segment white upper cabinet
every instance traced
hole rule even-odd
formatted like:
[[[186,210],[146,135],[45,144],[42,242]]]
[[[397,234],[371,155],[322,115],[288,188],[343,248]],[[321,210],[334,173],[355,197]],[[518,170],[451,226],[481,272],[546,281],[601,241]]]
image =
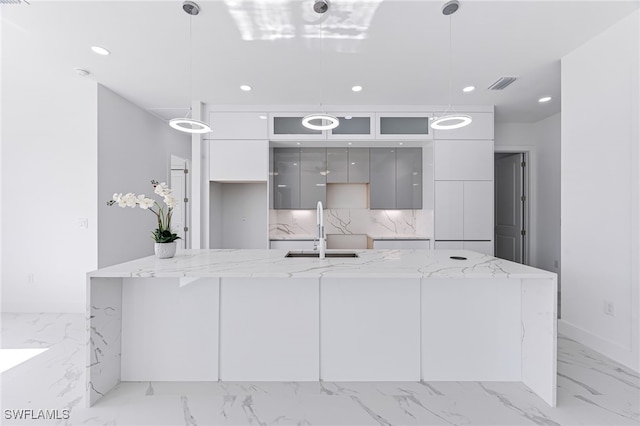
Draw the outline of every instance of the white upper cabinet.
[[[461,139],[494,140],[494,114],[490,112],[478,112],[472,113],[460,112],[472,117],[472,122],[468,125],[461,128],[449,130],[443,130],[433,129],[434,138],[438,140],[443,139],[453,139],[457,140]]]
[[[339,126],[327,132],[328,139],[342,140],[353,139],[363,140],[375,138],[375,114],[371,113],[332,113],[331,113],[339,119]]]
[[[434,144],[434,160],[435,180],[493,180],[494,176],[494,148],[492,140],[436,140]]]
[[[430,118],[434,115],[431,113],[376,113],[376,139],[389,140],[429,140],[433,139],[432,129],[430,127]]]
[[[210,181],[231,182],[263,182],[268,180],[268,172],[269,152],[267,140],[235,140],[229,141],[211,140],[209,153],[210,177]]]
[[[243,140],[254,139],[267,140],[269,135],[268,126],[267,113],[263,112],[209,112],[209,123],[212,128],[212,133],[206,138],[213,140],[228,140],[239,139]]]
[[[269,125],[269,140],[322,140],[327,138],[326,131],[314,130],[304,127],[302,123],[302,119],[309,114],[305,113],[271,113],[269,116],[270,127]]]

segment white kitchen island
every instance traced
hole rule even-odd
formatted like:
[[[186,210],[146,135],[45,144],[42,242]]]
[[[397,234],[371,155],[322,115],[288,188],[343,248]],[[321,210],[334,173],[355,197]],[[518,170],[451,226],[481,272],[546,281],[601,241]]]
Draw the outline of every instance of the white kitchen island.
[[[556,322],[557,286],[555,274],[470,251],[460,250],[357,250],[359,258],[285,258],[286,250],[184,250],[171,259],[143,258],[88,273],[88,333],[87,404],[92,405],[121,381],[521,381],[551,406],[556,405]],[[450,256],[464,256],[468,260],[453,260]]]

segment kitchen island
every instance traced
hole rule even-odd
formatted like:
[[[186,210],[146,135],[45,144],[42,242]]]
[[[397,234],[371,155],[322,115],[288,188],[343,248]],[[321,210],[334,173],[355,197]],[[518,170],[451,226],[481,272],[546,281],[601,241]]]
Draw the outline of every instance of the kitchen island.
[[[555,274],[470,251],[460,250],[356,250],[358,258],[285,258],[286,250],[183,250],[170,260],[148,257],[97,270],[88,274],[87,404],[91,406],[121,381],[521,381],[552,407],[556,402],[556,322],[557,286]]]

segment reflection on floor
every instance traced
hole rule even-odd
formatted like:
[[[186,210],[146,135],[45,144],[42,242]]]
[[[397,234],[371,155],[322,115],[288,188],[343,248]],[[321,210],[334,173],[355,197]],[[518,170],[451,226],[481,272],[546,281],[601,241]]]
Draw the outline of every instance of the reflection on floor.
[[[83,315],[59,314],[2,314],[2,348],[51,348],[45,352],[3,373],[1,385],[2,424],[121,425],[367,425],[639,425],[640,380],[638,374],[569,339],[560,337],[558,353],[558,408],[550,408],[522,384],[495,382],[404,382],[350,383],[313,382],[295,383],[197,383],[135,382],[123,383],[92,408],[84,407],[85,324]],[[33,417],[41,410],[58,410],[58,417],[63,417],[63,410],[69,410],[69,418],[56,420],[15,420],[7,417],[7,409],[12,416],[22,410],[33,410]]]

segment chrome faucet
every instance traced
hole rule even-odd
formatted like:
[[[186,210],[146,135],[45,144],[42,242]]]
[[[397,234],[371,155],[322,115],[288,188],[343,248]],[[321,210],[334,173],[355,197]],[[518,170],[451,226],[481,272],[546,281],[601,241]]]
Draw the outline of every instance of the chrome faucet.
[[[323,206],[321,201],[318,201],[317,206],[317,217],[318,235],[318,239],[319,259],[325,259],[326,245],[326,240],[324,232],[323,213]]]

